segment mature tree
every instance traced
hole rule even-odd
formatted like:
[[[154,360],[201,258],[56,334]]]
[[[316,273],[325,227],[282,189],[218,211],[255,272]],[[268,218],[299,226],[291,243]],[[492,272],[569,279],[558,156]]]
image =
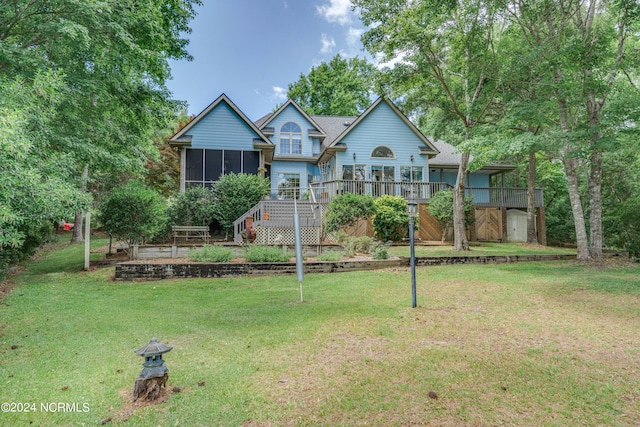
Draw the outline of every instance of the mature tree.
[[[605,153],[603,159],[603,165],[606,172],[603,177],[603,225],[606,230],[606,242],[609,247],[625,250],[636,257],[640,256],[640,221],[638,221],[638,213],[640,209],[640,152],[637,142],[613,153]]]
[[[640,212],[640,142],[637,135],[637,128],[640,121],[640,110],[628,107],[640,105],[640,93],[636,90],[628,90],[627,85],[615,85],[611,100],[603,111],[602,124],[608,134],[611,120],[614,124],[624,121],[624,126],[614,126],[620,145],[617,150],[603,153],[603,217],[604,241],[607,247],[626,250],[636,256],[640,256],[640,221],[638,221],[638,212]],[[630,76],[630,81],[635,85],[638,79]]]
[[[544,159],[543,153],[553,152],[555,144],[552,134],[555,108],[551,88],[551,79],[548,72],[548,65],[540,58],[536,49],[527,44],[517,26],[507,26],[497,43],[501,66],[497,78],[499,82],[499,111],[492,119],[494,126],[489,127],[486,137],[480,141],[489,152],[492,160],[504,159],[517,164],[521,164],[526,171],[527,191],[527,243],[538,243],[536,229],[536,190],[538,158]],[[478,152],[477,144],[474,148],[474,153]]]
[[[354,5],[360,9],[363,22],[371,28],[362,36],[365,46],[372,54],[379,55],[382,62],[396,61],[396,65],[389,71],[391,86],[399,96],[404,98],[407,109],[422,112],[430,110],[433,123],[438,125],[426,130],[436,136],[445,136],[448,141],[456,145],[460,142],[474,138],[478,133],[478,128],[493,108],[497,86],[493,76],[497,75],[494,40],[501,27],[496,24],[496,10],[492,2],[467,0],[456,2],[446,2],[431,0],[409,1],[355,0]],[[462,154],[454,191],[454,245],[456,250],[469,250],[469,244],[465,233],[464,210],[465,179],[467,174],[470,154],[466,149]]]
[[[158,156],[147,160],[146,167],[145,181],[151,187],[157,190],[164,196],[168,198],[175,195],[179,192],[180,168],[180,161],[179,150],[169,144],[170,135],[164,134],[155,138],[154,143],[158,151]],[[183,128],[192,119],[185,110],[174,120],[173,132]]]
[[[371,103],[371,90],[375,68],[364,59],[356,58],[344,59],[338,54],[328,63],[324,62],[312,68],[308,75],[301,74],[299,80],[289,85],[287,95],[291,99],[298,103],[307,113],[317,115],[355,116],[363,112]]]
[[[168,127],[179,106],[171,98],[164,84],[169,75],[168,59],[189,59],[183,35],[189,32],[188,22],[194,15],[194,5],[201,4],[200,0],[160,0],[126,1],[104,0],[87,2],[76,0],[11,0],[0,4],[0,75],[19,75],[29,83],[37,70],[63,70],[64,94],[57,109],[56,126],[50,129],[45,138],[51,149],[68,154],[73,160],[68,166],[76,175],[75,183],[83,193],[92,179],[104,174],[141,173],[146,159],[155,149],[152,142],[158,131]],[[80,214],[75,222],[82,222]],[[81,234],[76,234],[75,239],[81,239]],[[79,233],[81,226],[74,229]]]
[[[553,94],[557,105],[558,139],[561,144],[557,153],[563,163],[568,182],[569,193],[574,220],[579,260],[601,259],[603,239],[602,222],[602,163],[603,153],[615,147],[615,126],[611,126],[608,132],[603,126],[602,113],[615,85],[621,83],[620,73],[631,71],[637,64],[637,55],[633,51],[637,46],[638,37],[637,26],[640,8],[636,1],[615,1],[589,0],[578,2],[563,0],[552,2],[541,0],[512,0],[505,6],[514,24],[518,26],[524,35],[524,39],[546,64],[550,72]],[[587,169],[590,232],[588,235],[580,191],[580,174]],[[623,126],[624,122],[618,122],[617,127]]]
[[[88,206],[88,198],[77,192],[70,167],[75,161],[72,155],[54,149],[47,144],[47,136],[55,125],[55,113],[65,89],[62,77],[58,73],[46,72],[37,72],[29,83],[19,77],[9,78],[0,74],[0,276],[8,264],[22,259],[30,254],[44,239],[53,224],[64,219],[71,220],[74,210]]]

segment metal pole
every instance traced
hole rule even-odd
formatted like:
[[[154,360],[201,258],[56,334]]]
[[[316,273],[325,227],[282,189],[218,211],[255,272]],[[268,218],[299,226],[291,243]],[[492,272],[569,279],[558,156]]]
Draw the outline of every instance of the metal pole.
[[[85,222],[85,236],[84,259],[84,271],[88,271],[90,268],[90,231],[91,211],[87,210]]]
[[[411,271],[412,293],[412,308],[416,308],[417,306],[416,276],[415,275],[415,260],[414,237],[414,220],[413,216],[410,216],[409,225],[410,247],[410,267]]]
[[[295,244],[296,262],[296,266],[297,278],[299,282],[300,292],[300,297],[302,303],[303,301],[302,283],[304,279],[304,273],[302,251],[301,237],[300,220],[299,215],[297,209],[297,204],[294,197],[294,236]]]

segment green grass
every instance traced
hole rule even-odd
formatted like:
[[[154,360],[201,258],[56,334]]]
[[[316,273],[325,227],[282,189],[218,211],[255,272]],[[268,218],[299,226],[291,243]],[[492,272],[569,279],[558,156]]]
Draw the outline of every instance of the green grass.
[[[395,426],[416,425],[630,425],[640,424],[640,266],[593,267],[567,262],[530,263],[417,268],[418,308],[412,310],[409,269],[304,276],[304,303],[300,302],[296,276],[281,276],[127,282],[112,282],[113,268],[82,272],[82,245],[65,246],[29,264],[26,271],[12,279],[17,287],[0,304],[0,402],[35,402],[38,410],[30,413],[0,413],[0,425],[99,425],[102,419],[112,418],[110,425],[268,426],[363,425]],[[165,403],[143,407],[131,406],[131,393],[143,359],[133,353],[153,336],[175,348],[164,356],[169,370],[169,388],[180,387]],[[39,404],[51,402],[88,404],[89,412],[41,412]],[[432,390],[439,398],[428,397]]]
[[[442,256],[489,256],[512,255],[524,255],[537,254],[541,255],[558,254],[576,254],[576,250],[572,249],[544,246],[528,245],[517,243],[509,243],[471,242],[471,251],[457,251],[451,246],[437,246],[422,245],[418,242],[415,247],[415,256],[419,257]],[[389,249],[389,256],[409,256],[411,250],[407,244],[402,246],[391,246]]]

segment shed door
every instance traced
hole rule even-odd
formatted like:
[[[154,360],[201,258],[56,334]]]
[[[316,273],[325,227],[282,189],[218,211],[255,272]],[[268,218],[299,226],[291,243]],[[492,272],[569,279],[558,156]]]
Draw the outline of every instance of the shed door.
[[[511,210],[507,212],[507,238],[509,242],[526,242],[527,234],[527,213],[519,210]]]

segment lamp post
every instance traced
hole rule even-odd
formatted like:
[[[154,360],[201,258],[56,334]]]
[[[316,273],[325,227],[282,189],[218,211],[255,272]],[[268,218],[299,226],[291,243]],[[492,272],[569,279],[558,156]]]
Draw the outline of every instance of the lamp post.
[[[415,258],[414,221],[418,214],[418,206],[413,198],[407,203],[407,213],[409,217],[409,229],[410,251],[410,267],[411,271],[412,293],[412,308],[416,308],[417,304],[416,280],[415,273]]]

